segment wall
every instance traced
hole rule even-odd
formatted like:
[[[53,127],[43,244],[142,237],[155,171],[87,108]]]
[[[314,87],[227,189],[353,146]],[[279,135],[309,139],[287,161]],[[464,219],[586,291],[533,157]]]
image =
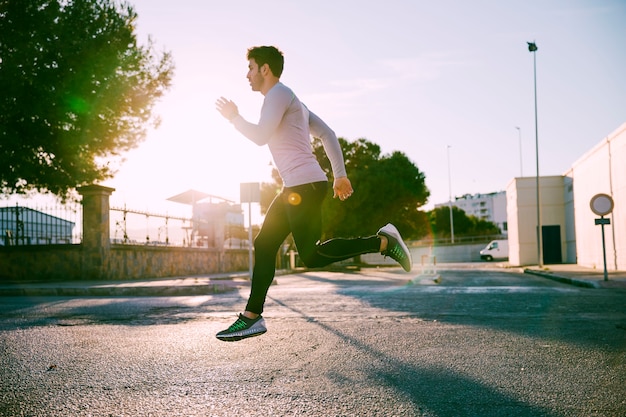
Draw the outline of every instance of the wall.
[[[509,261],[511,265],[534,265],[538,264],[537,253],[537,196],[536,177],[526,177],[522,178],[514,178],[506,187],[509,230],[508,236],[509,242]],[[567,245],[566,205],[564,192],[566,180],[561,176],[540,177],[541,225],[545,226],[560,225],[561,255],[562,260],[566,262],[568,250]]]
[[[79,188],[79,192],[83,197],[83,236],[82,243],[78,245],[49,245],[0,247],[0,280],[22,282],[44,280],[92,280],[111,279],[115,280],[180,276],[242,271],[248,270],[249,255],[247,250],[224,250],[196,248],[112,245],[110,241],[109,198],[114,189],[93,185]]]
[[[210,249],[170,247],[132,246],[120,245],[111,247],[110,255],[107,265],[107,274],[106,279],[132,279],[150,277],[163,277],[195,275],[223,272],[245,271],[249,269],[249,255],[247,250],[228,250],[220,252],[216,249]]]
[[[506,193],[507,197],[507,207],[509,249],[509,262],[513,265],[524,265],[537,264],[537,239],[536,228],[537,224],[536,195],[536,179],[531,177],[515,178],[507,185]]]
[[[123,280],[208,274],[220,272],[248,271],[248,250],[228,250],[221,252],[216,250],[174,247],[162,247],[119,245],[114,245],[97,279]],[[79,245],[34,245],[30,246],[0,247],[0,280],[25,282],[47,280],[65,280],[72,281],[88,279],[83,248]]]
[[[576,239],[575,216],[575,202],[573,188],[573,179],[571,175],[565,174],[563,181],[564,190],[563,191],[564,213],[565,219],[565,243],[566,247],[564,252],[565,254],[564,263],[570,263],[574,264],[577,263],[577,248]]]
[[[480,262],[481,260],[479,252],[489,244],[484,242],[475,244],[452,245],[409,247],[411,254],[415,271],[419,270],[422,264],[427,265],[432,261],[432,257],[436,257],[436,263],[468,262]],[[394,260],[377,253],[361,255],[361,261],[370,265],[398,265]]]
[[[540,177],[542,216],[542,225],[557,224],[561,226],[562,259],[564,263],[576,263],[586,267],[602,269],[604,265],[603,252],[602,227],[595,224],[595,220],[600,218],[590,208],[591,199],[597,194],[608,194],[614,201],[614,211],[606,217],[611,223],[604,227],[607,270],[625,270],[626,263],[626,124],[623,125],[604,139],[575,162],[563,176]],[[536,179],[531,177],[513,179],[507,186],[510,259],[511,265],[528,265],[537,263],[536,228]]]
[[[605,237],[607,270],[618,270],[626,268],[626,130],[626,124],[624,124],[576,161],[567,175],[572,178],[575,203],[575,221],[577,256],[577,263],[587,267],[603,269],[604,264],[602,249],[602,227],[595,225],[595,219],[600,217],[591,211],[590,204],[591,198],[600,192],[611,196],[614,202],[614,211],[606,217],[610,220],[611,224],[605,227]]]
[[[39,280],[43,278],[51,280],[77,280],[81,278],[81,258],[82,253],[80,245],[34,245],[30,246],[18,246],[0,247],[0,280],[17,281],[25,282]]]

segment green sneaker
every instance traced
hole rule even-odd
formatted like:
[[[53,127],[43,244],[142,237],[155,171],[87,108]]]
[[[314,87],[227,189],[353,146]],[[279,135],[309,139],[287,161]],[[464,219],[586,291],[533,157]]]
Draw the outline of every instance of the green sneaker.
[[[399,232],[395,226],[390,223],[379,229],[378,234],[386,237],[388,241],[387,247],[385,251],[381,252],[382,255],[390,257],[399,263],[406,272],[410,272],[412,265],[412,261],[410,252],[403,241]]]
[[[260,335],[267,331],[264,318],[260,315],[255,319],[250,319],[241,314],[240,313],[238,319],[227,329],[216,334],[216,338],[223,341],[238,341],[247,338]]]

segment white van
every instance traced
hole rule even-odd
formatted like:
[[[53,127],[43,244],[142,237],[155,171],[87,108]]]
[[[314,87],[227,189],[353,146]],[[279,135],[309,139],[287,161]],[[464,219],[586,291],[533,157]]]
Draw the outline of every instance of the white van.
[[[495,260],[507,260],[509,256],[508,240],[494,240],[489,243],[484,249],[480,251],[480,256],[482,260],[490,261]]]

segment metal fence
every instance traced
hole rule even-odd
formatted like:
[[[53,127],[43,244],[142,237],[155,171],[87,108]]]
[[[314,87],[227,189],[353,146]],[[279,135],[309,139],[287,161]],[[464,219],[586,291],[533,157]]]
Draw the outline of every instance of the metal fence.
[[[221,247],[228,249],[243,249],[248,247],[247,233],[243,225],[210,223],[210,221],[122,208],[112,207],[110,211],[110,241],[115,244],[190,247],[206,248]],[[13,206],[0,207],[0,246],[71,244],[78,244],[82,242],[82,206],[79,202],[70,204],[52,204],[30,207],[17,203]],[[454,244],[464,244],[487,242],[504,237],[498,236],[455,237]],[[446,245],[453,243],[448,239],[443,238],[435,239],[425,239],[409,242],[410,246]]]
[[[111,242],[115,244],[165,246],[189,246],[191,241],[191,233],[193,229],[193,223],[191,219],[177,216],[166,215],[136,210],[126,208],[112,207],[110,210],[110,220],[111,228],[110,232]]]
[[[484,243],[488,243],[493,240],[503,239],[507,239],[506,235],[499,234],[497,235],[488,235],[466,236],[456,236],[453,241],[450,237],[439,237],[435,238],[431,237],[409,242],[409,246],[415,247],[422,246],[430,246],[453,245],[455,244],[462,245]]]
[[[125,245],[176,246],[182,247],[240,249],[248,247],[247,233],[243,225],[229,223],[224,220],[206,218],[202,219],[177,216],[130,209],[125,207],[110,207],[110,233],[111,243]]]
[[[242,226],[212,224],[206,220],[200,220],[165,214],[160,214],[123,208],[112,207],[110,211],[110,241],[115,244],[134,245],[169,246],[208,248],[222,245],[226,248],[242,248],[247,247],[246,233]],[[83,212],[81,202],[70,204],[55,204],[26,206],[18,203],[12,206],[0,207],[0,246],[52,245],[59,244],[80,244],[82,240],[82,220]],[[213,232],[223,226],[219,233]]]
[[[0,246],[43,245],[66,244],[79,244],[82,240],[82,207],[79,203],[67,204],[63,205],[59,204],[33,207],[21,206],[16,202],[15,206],[0,207],[0,230],[3,234],[0,238]]]

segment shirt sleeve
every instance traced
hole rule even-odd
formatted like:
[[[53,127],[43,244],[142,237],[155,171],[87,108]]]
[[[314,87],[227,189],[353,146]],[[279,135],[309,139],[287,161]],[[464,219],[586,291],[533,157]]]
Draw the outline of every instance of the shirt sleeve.
[[[322,119],[309,110],[309,128],[312,136],[321,140],[325,151],[331,163],[334,178],[347,177],[342,149],[335,133]]]
[[[256,124],[246,121],[240,114],[231,121],[236,129],[246,137],[257,145],[262,146],[267,144],[278,127],[291,102],[294,98],[293,94],[288,90],[284,89],[276,89],[269,92],[266,96],[264,100],[258,124]]]

